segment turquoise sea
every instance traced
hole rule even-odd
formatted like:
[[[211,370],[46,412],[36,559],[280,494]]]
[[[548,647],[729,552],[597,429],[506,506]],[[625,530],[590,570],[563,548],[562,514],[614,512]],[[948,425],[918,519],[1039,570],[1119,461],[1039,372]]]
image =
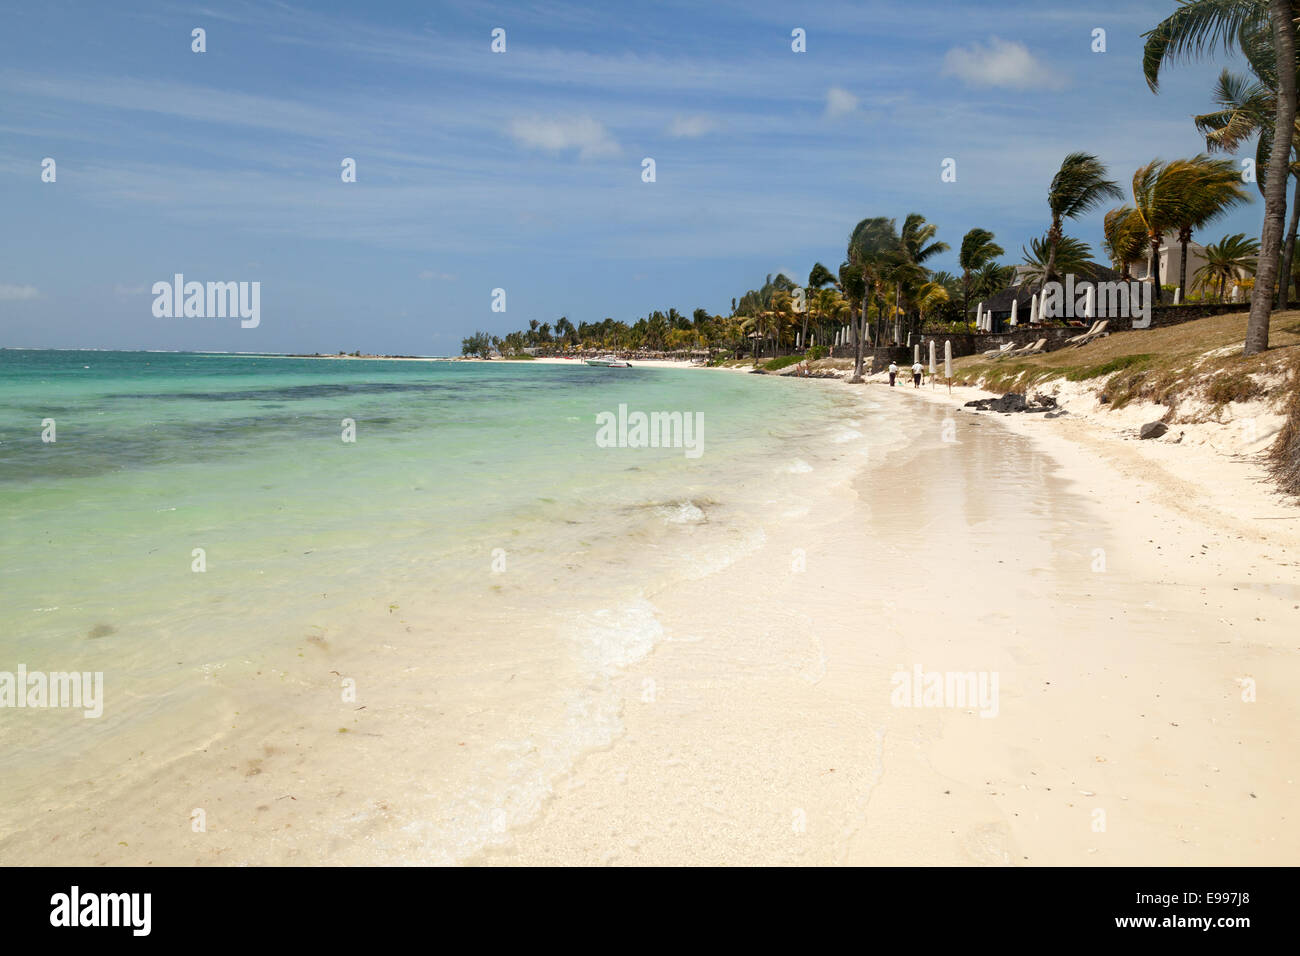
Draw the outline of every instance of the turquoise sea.
[[[713,573],[762,541],[764,523],[797,513],[800,501],[866,445],[861,398],[821,384],[711,371],[497,362],[324,360],[202,354],[0,350],[0,668],[104,672],[105,715],[96,720],[68,711],[0,711],[0,857],[27,845],[41,827],[105,805],[199,804],[201,797],[175,791],[216,773],[218,745],[260,774],[271,737],[295,741],[310,766],[313,740],[360,729],[348,723],[398,712],[413,747],[430,746],[419,789],[431,802],[407,813],[404,852],[414,860],[455,861],[531,812],[556,772],[617,732],[617,713],[602,703],[603,683],[624,664],[649,652],[657,638],[652,594],[677,579]],[[679,448],[599,448],[596,415],[631,410],[702,414],[702,454],[692,458]],[[452,773],[431,740],[461,747],[472,726],[480,755]],[[538,759],[521,767],[514,749],[521,733],[543,739]],[[520,675],[503,691],[485,678],[507,665]]]

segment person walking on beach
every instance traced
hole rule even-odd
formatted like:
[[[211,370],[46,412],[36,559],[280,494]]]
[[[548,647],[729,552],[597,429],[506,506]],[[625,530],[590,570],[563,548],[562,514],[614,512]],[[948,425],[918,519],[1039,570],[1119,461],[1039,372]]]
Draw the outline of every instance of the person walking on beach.
[[[890,387],[894,387],[897,374],[899,370],[897,365],[891,361],[888,371],[889,373],[889,383]]]
[[[915,389],[921,386],[923,367],[921,363],[918,361],[913,364],[912,369],[914,385]]]

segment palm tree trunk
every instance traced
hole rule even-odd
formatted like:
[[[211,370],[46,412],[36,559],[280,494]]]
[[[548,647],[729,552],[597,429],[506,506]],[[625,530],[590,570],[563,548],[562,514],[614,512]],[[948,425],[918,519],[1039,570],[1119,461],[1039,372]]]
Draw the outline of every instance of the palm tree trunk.
[[[1282,255],[1280,289],[1277,307],[1286,310],[1290,297],[1290,288],[1292,284],[1292,271],[1297,229],[1300,224],[1300,176],[1297,176],[1293,192],[1285,244]]]
[[[852,328],[855,347],[855,371],[851,383],[862,383],[863,351],[863,339],[861,327],[863,320],[855,314],[852,318]],[[862,310],[866,310],[866,297],[864,293]]]
[[[849,381],[851,385],[862,381],[862,321],[858,316],[858,311],[853,308],[849,312],[849,318],[852,322],[853,334],[853,376]],[[866,297],[863,297],[862,304],[866,306]]]
[[[1153,299],[1156,304],[1161,304],[1161,283],[1159,250],[1162,237],[1152,235],[1149,240],[1151,248],[1151,260],[1150,277],[1153,283]]]
[[[900,338],[898,313],[899,309],[901,286],[896,283],[895,292],[895,296],[893,316],[894,332],[894,343],[897,347]]]
[[[1274,126],[1274,134],[1268,168],[1275,173],[1268,176],[1265,188],[1265,214],[1258,260],[1259,266],[1253,291],[1243,355],[1257,354],[1268,349],[1270,311],[1284,224],[1287,176],[1275,172],[1288,170],[1296,108],[1296,77],[1294,69],[1284,67],[1295,62],[1295,39],[1290,0],[1270,0],[1269,6],[1275,61],[1279,65],[1277,107]]]
[[[1048,241],[1049,249],[1048,258],[1039,292],[1041,293],[1043,285],[1048,281],[1055,279],[1055,266],[1057,254],[1057,249],[1062,233],[1059,217],[1053,216],[1053,221],[1048,233]]]
[[[1181,250],[1179,283],[1178,287],[1181,302],[1186,303],[1187,295],[1186,285],[1187,259],[1188,249],[1191,238],[1191,227],[1180,228],[1179,239]]]

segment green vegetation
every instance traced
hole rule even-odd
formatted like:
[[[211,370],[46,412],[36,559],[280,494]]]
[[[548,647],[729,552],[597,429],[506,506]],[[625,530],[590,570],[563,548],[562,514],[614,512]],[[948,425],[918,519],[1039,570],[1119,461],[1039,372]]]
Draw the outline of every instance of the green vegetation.
[[[768,371],[778,371],[805,360],[805,356],[800,354],[795,354],[772,359],[763,364],[761,367]]]
[[[1087,380],[1114,373],[1135,366],[1148,364],[1154,356],[1145,353],[1122,356],[1097,365],[1071,368],[1066,371],[1064,377],[1069,381],[1075,382]]]
[[[959,384],[978,385],[989,390],[1027,392],[1053,381],[1092,382],[1094,392],[1116,409],[1138,401],[1169,406],[1172,420],[1195,421],[1218,416],[1227,405],[1271,396],[1282,399],[1282,383],[1289,381],[1294,390],[1296,379],[1287,379],[1288,370],[1300,365],[1300,325],[1295,312],[1278,314],[1292,320],[1284,328],[1274,329],[1274,346],[1266,353],[1245,357],[1239,352],[1248,321],[1246,313],[1215,316],[1164,328],[1119,332],[1079,348],[1069,348],[1020,359],[995,360],[984,356],[967,356],[955,360],[954,377]],[[1180,419],[1179,407],[1196,404]]]

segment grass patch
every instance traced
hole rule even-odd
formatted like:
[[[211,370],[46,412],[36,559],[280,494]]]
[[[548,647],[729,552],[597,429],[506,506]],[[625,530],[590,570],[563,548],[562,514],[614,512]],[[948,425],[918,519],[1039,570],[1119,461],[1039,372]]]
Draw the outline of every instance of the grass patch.
[[[1272,315],[1269,351],[1258,356],[1241,356],[1248,314],[1244,312],[1212,316],[1165,328],[1119,331],[1086,345],[1017,359],[992,360],[983,356],[966,356],[955,361],[954,380],[999,392],[1026,392],[1047,381],[1094,382],[1093,389],[1116,409],[1135,402],[1149,402],[1168,406],[1167,420],[1202,420],[1208,406],[1213,416],[1228,405],[1254,399],[1265,393],[1269,378],[1282,373],[1294,363],[1300,364],[1300,312],[1290,311]],[[1178,419],[1177,407],[1184,401],[1195,402],[1194,418]]]
[[[1286,409],[1287,417],[1279,436],[1268,452],[1270,468],[1280,488],[1287,493],[1300,496],[1300,359],[1292,363],[1290,379],[1290,394]]]
[[[1064,376],[1066,380],[1073,382],[1083,381],[1111,374],[1139,365],[1145,365],[1150,363],[1154,356],[1148,353],[1140,353],[1129,355],[1121,356],[1096,365],[1070,368],[1066,370]]]
[[[805,356],[798,354],[774,358],[763,364],[761,367],[768,371],[778,371],[800,362],[804,360]]]
[[[1263,388],[1250,374],[1243,370],[1225,372],[1214,376],[1205,387],[1205,395],[1217,408],[1235,402],[1245,402],[1262,394]]]

